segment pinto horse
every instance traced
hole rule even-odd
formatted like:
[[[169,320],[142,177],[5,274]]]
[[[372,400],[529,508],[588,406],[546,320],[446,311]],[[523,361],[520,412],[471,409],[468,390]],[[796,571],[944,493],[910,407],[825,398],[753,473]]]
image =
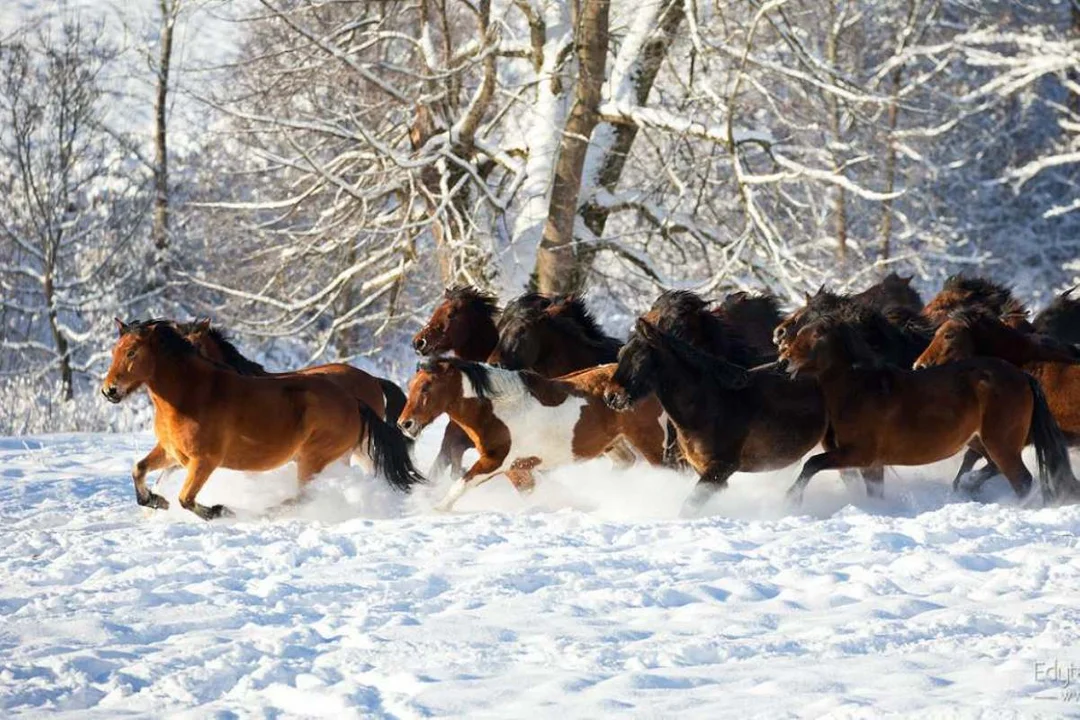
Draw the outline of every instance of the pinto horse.
[[[1024,465],[1020,455],[1030,436],[1036,448],[1043,499],[1053,497],[1053,487],[1075,483],[1069,462],[1066,443],[1036,380],[998,358],[975,358],[919,371],[906,370],[882,364],[855,330],[842,322],[823,320],[804,327],[780,355],[793,375],[809,375],[818,379],[825,398],[833,446],[807,460],[788,496],[799,503],[810,479],[821,470],[892,465],[923,465],[949,458],[975,439],[1002,471],[1019,497],[1026,498],[1032,487],[1032,475]]]
[[[1037,380],[1046,396],[1050,410],[1070,444],[1080,443],[1080,363],[1072,352],[1055,343],[1040,342],[1039,337],[1016,330],[988,313],[968,310],[954,313],[938,330],[931,344],[915,363],[917,369],[966,360],[975,357],[993,357],[1000,358],[1022,369]],[[967,452],[953,483],[954,489],[958,489],[962,477],[970,471],[982,453],[974,449]],[[998,469],[991,463],[978,473],[972,486],[976,488],[996,473]]]
[[[392,426],[396,426],[396,420],[405,404],[405,396],[402,390],[390,380],[376,377],[360,369],[344,363],[333,363],[303,368],[292,373],[323,375],[339,386],[343,390],[373,409],[385,421]],[[231,368],[239,374],[256,377],[274,376],[260,364],[245,357],[220,328],[212,327],[210,320],[198,320],[187,323],[178,323],[177,328],[184,337],[196,347],[203,356]],[[276,373],[282,375],[291,373]]]
[[[230,513],[223,505],[206,506],[197,502],[197,495],[214,470],[221,467],[245,471],[270,470],[295,459],[301,488],[330,463],[362,448],[376,470],[397,489],[406,490],[423,479],[412,466],[404,436],[384,422],[370,407],[347,394],[323,374],[246,377],[201,356],[170,321],[146,321],[127,324],[117,319],[119,337],[112,351],[112,362],[101,389],[104,397],[117,404],[144,385],[148,388],[155,411],[154,429],[157,439],[155,447],[135,465],[132,476],[139,505],[167,509],[170,503],[146,487],[147,473],[182,465],[187,476],[179,495],[180,505],[207,521]]]
[[[604,398],[610,408],[622,411],[631,410],[635,404],[654,393],[676,429],[679,446],[685,458],[699,474],[699,482],[684,505],[684,512],[695,512],[711,495],[725,487],[734,472],[761,472],[785,467],[799,460],[825,438],[827,428],[822,395],[815,382],[807,379],[791,379],[771,367],[748,370],[699,350],[641,318],[620,354],[618,365]]]
[[[457,479],[437,508],[448,512],[463,493],[504,472],[521,492],[533,488],[532,471],[551,468],[602,454],[624,437],[651,463],[658,464],[662,461],[664,438],[659,405],[655,400],[642,403],[630,413],[614,413],[604,404],[602,393],[615,369],[613,365],[592,368],[554,380],[526,371],[514,371],[442,356],[422,363],[410,384],[408,401],[399,421],[401,430],[414,438],[443,412],[466,431],[481,456],[461,478]]]

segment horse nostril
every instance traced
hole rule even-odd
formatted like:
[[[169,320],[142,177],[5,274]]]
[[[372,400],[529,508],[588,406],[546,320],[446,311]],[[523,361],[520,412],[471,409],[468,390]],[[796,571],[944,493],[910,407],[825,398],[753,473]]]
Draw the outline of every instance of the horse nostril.
[[[414,349],[418,352],[422,352],[425,348],[427,344],[425,338],[421,337],[417,337],[413,343]]]

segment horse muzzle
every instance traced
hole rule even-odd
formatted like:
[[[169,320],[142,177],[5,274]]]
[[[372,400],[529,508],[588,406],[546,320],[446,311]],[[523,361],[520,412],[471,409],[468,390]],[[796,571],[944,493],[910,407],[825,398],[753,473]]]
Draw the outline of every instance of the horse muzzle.
[[[102,395],[111,403],[116,404],[120,403],[123,399],[125,395],[117,386],[113,385],[103,386],[101,390]]]
[[[419,422],[411,418],[399,420],[398,427],[404,435],[412,439],[416,439],[424,427]]]
[[[417,354],[424,355],[428,345],[427,338],[420,336],[414,338],[412,344],[414,349]]]
[[[605,403],[610,409],[621,412],[630,408],[629,394],[624,391],[607,390],[604,394],[604,399]]]

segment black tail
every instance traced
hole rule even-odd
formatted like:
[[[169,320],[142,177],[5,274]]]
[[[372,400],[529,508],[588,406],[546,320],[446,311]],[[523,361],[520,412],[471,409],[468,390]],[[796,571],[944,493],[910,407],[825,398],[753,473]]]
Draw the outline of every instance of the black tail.
[[[392,381],[385,379],[379,379],[379,383],[383,390],[385,405],[385,416],[386,422],[392,426],[396,426],[399,417],[407,401],[407,398],[403,391]]]
[[[1073,473],[1068,454],[1068,445],[1058,424],[1050,411],[1044,392],[1035,377],[1027,375],[1034,399],[1034,403],[1031,422],[1030,437],[1035,449],[1039,471],[1039,483],[1045,502],[1074,502],[1080,499],[1080,485]]]
[[[426,478],[414,467],[410,454],[410,443],[395,425],[391,425],[383,421],[367,404],[361,404],[361,412],[367,431],[367,452],[373,463],[375,472],[383,477],[396,489],[406,492],[410,491],[413,485],[426,483]]]

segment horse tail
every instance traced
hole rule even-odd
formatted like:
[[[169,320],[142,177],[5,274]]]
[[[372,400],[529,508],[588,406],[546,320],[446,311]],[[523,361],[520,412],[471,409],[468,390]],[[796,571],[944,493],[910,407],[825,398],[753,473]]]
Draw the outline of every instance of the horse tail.
[[[401,388],[391,381],[387,379],[377,379],[383,391],[385,406],[385,419],[388,424],[396,426],[397,421],[407,402],[407,398]]]
[[[1034,399],[1031,422],[1030,437],[1035,449],[1039,472],[1039,481],[1044,501],[1074,501],[1080,499],[1080,485],[1073,473],[1068,454],[1068,446],[1063,433],[1051,412],[1043,390],[1037,380],[1033,376],[1026,374]]]
[[[405,492],[410,491],[413,485],[427,483],[423,475],[414,467],[410,452],[410,444],[404,435],[394,426],[381,419],[368,405],[361,403],[360,409],[367,435],[367,453],[373,464],[375,472],[385,478],[393,488]]]

